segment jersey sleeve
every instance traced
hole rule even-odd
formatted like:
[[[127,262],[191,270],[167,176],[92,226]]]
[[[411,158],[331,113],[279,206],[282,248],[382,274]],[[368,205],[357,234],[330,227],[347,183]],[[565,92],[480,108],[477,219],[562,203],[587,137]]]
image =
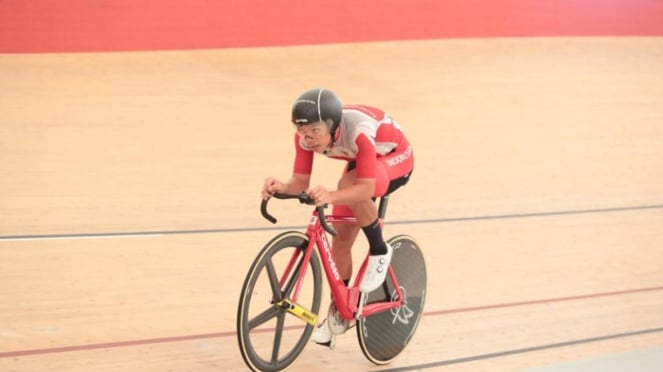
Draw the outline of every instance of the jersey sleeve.
[[[374,142],[364,133],[360,133],[355,140],[355,143],[357,147],[356,164],[357,178],[376,178],[377,158]]]
[[[312,171],[314,153],[310,150],[306,150],[301,146],[299,134],[295,133],[294,139],[295,149],[295,157],[293,169],[293,173],[303,174],[310,175]]]

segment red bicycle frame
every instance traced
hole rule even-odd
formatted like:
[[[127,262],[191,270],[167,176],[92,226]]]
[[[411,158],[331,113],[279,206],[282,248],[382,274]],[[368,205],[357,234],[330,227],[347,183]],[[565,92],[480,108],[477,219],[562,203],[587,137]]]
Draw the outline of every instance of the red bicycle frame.
[[[388,310],[400,307],[402,303],[403,295],[395,274],[390,265],[388,269],[388,274],[394,286],[395,293],[389,301],[382,301],[374,302],[363,305],[364,299],[358,287],[363,277],[367,261],[367,257],[363,262],[352,286],[346,286],[337,268],[331,252],[331,245],[321,222],[321,218],[325,218],[326,222],[335,224],[340,223],[356,224],[356,219],[352,217],[321,216],[320,209],[314,211],[308,225],[306,234],[309,238],[308,246],[303,252],[303,268],[298,274],[291,298],[292,303],[297,303],[298,298],[313,251],[317,247],[336,307],[343,319],[349,319],[365,317]],[[302,251],[297,251],[293,255],[286,267],[285,271],[279,282],[282,288],[294,267]]]

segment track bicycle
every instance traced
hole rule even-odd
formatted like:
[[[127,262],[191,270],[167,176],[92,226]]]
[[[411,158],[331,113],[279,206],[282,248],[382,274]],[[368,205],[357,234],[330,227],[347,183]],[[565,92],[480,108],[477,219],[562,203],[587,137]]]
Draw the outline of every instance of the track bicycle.
[[[253,262],[242,286],[237,312],[237,334],[240,351],[247,366],[254,371],[281,371],[291,366],[305,348],[318,321],[322,292],[322,272],[326,276],[337,315],[347,321],[356,320],[356,330],[360,348],[367,359],[377,365],[389,364],[405,350],[416,330],[423,313],[426,291],[426,272],[423,254],[414,239],[407,235],[397,235],[388,240],[394,251],[386,280],[379,288],[367,294],[359,292],[359,285],[365,271],[368,255],[350,286],[345,285],[336,267],[327,234],[337,235],[331,224],[356,223],[355,217],[325,216],[324,207],[315,207],[305,233],[290,230],[277,235],[264,246]],[[282,194],[272,195],[278,199],[295,199],[306,205],[315,205],[313,201],[306,193],[296,195]],[[389,195],[379,198],[378,216],[383,224]],[[272,223],[278,222],[267,210],[268,199],[261,202],[261,214]]]

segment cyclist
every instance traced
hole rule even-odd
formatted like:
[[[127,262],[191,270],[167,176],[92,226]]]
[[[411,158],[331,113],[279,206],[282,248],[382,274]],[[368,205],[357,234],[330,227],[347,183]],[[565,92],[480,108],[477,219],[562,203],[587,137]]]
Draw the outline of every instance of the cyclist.
[[[366,271],[359,287],[361,292],[368,293],[379,287],[384,282],[394,249],[383,240],[375,198],[391,193],[408,182],[413,169],[413,150],[398,124],[387,114],[379,109],[363,105],[342,105],[341,101],[331,90],[319,88],[306,91],[297,98],[292,107],[292,122],[296,129],[294,143],[296,151],[292,176],[287,182],[282,182],[273,177],[266,177],[262,190],[262,196],[265,200],[275,193],[294,194],[305,192],[319,205],[333,204],[332,214],[338,216],[355,216],[357,224],[338,224],[335,228],[338,234],[332,239],[332,255],[337,265],[338,273],[348,286],[352,274],[352,261],[351,248],[361,227],[369,243],[369,257]],[[329,190],[323,186],[310,187],[310,178],[315,152],[331,158],[348,161],[336,190]],[[318,327],[312,338],[313,341],[333,348],[335,337],[325,319]],[[345,322],[344,329],[349,328],[349,323]]]

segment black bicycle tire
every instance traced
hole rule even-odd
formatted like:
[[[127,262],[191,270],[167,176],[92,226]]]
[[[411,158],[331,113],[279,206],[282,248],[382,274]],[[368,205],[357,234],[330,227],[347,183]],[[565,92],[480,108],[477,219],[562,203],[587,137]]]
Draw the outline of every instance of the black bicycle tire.
[[[308,245],[309,237],[300,232],[290,231],[279,234],[266,244],[254,260],[246,276],[241,290],[237,313],[237,338],[241,355],[247,366],[253,371],[274,372],[286,369],[294,363],[306,346],[314,327],[308,323],[302,327],[302,332],[294,346],[281,357],[277,357],[276,361],[263,359],[255,350],[251,341],[248,314],[252,298],[251,297],[254,287],[262,271],[266,269],[266,265],[269,259],[283,249],[292,248],[305,250]],[[322,272],[317,252],[313,250],[306,275],[313,275],[313,296],[310,311],[317,314],[319,311],[322,292]],[[284,329],[274,328],[274,334],[280,336]],[[272,305],[275,312],[284,313],[284,310]]]

